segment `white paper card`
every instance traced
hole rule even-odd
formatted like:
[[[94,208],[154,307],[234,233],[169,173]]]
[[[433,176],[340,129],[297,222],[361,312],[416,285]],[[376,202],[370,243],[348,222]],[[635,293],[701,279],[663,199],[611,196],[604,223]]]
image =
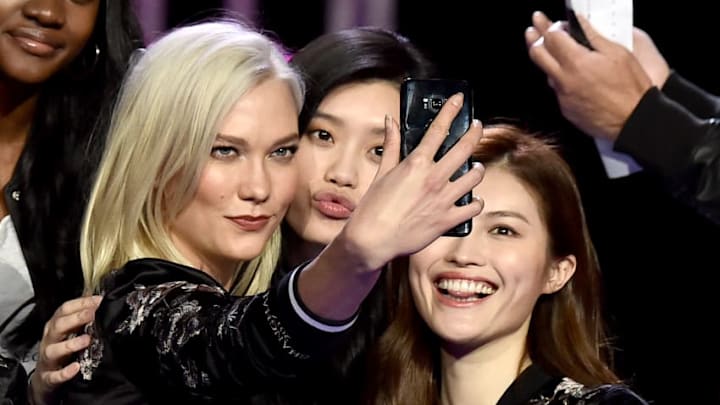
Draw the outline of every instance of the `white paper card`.
[[[576,15],[581,15],[588,19],[594,29],[605,37],[622,45],[632,51],[633,13],[633,0],[565,0],[566,7],[573,10]],[[617,178],[626,176],[643,169],[638,163],[628,155],[613,151],[613,143],[609,140],[594,138],[595,143],[600,153],[606,172],[610,178]]]

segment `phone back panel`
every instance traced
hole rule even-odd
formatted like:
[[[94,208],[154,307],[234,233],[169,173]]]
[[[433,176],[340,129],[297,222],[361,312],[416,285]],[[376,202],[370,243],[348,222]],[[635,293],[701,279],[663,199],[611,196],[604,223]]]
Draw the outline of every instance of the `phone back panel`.
[[[437,162],[465,133],[470,127],[473,117],[473,97],[472,90],[468,82],[461,80],[439,79],[406,79],[401,86],[401,100],[400,121],[402,142],[401,147],[401,157],[404,158],[411,153],[420,142],[425,132],[449,97],[461,91],[464,95],[464,101],[462,109],[455,118],[452,124],[448,135],[434,158]],[[445,236],[465,236],[471,232],[471,221],[467,221],[448,231]],[[450,179],[455,180],[470,169],[471,162],[467,161]],[[456,202],[456,205],[465,205],[472,201],[472,196],[469,192]]]

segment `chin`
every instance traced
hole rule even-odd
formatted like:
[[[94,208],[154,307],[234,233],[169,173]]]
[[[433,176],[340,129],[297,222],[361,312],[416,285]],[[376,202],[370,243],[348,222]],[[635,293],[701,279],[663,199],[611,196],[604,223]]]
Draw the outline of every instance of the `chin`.
[[[302,239],[308,242],[323,245],[327,245],[339,234],[342,229],[342,226],[335,226],[335,224],[326,225],[324,224],[313,224],[313,226],[307,228],[306,232],[302,235]]]
[[[466,327],[462,325],[452,324],[445,324],[440,327],[436,324],[429,327],[444,343],[454,346],[469,346],[476,345],[477,342],[481,340],[480,336],[481,332],[478,327],[478,325],[474,325]]]
[[[234,260],[247,262],[254,259],[261,255],[265,246],[268,241],[268,237],[262,240],[253,240],[251,241],[246,238],[243,238],[232,245],[228,247],[228,251]]]
[[[442,342],[441,345],[445,351],[458,357],[462,356],[473,351],[482,345],[482,339],[478,337],[476,333],[471,335],[469,334],[460,334],[456,333],[451,335],[439,335]]]

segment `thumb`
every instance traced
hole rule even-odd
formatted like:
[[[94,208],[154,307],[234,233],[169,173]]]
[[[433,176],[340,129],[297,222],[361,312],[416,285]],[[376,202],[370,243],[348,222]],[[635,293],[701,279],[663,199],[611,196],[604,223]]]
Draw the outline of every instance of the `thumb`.
[[[596,50],[601,52],[605,50],[613,48],[619,45],[612,41],[607,38],[601,34],[593,27],[589,21],[584,15],[576,14],[577,19],[579,24],[592,48]]]
[[[375,179],[380,178],[395,167],[399,163],[400,157],[400,148],[401,140],[399,127],[395,120],[388,114],[385,115],[385,136],[383,144],[383,154]]]

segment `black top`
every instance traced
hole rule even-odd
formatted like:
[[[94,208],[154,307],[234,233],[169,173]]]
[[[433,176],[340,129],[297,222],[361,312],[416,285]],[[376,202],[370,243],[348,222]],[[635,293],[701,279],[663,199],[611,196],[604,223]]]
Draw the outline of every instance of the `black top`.
[[[649,405],[645,401],[624,385],[614,384],[607,384],[592,388],[588,388],[568,378],[554,377],[547,374],[538,366],[533,364],[522,372],[518,377],[504,393],[496,405]]]
[[[143,259],[130,262],[107,278],[103,285],[104,298],[96,313],[95,323],[88,329],[95,339],[80,357],[81,371],[66,387],[65,404],[230,403],[254,403],[253,398],[292,388],[298,378],[312,371],[320,360],[341,349],[352,321],[331,326],[304,310],[297,299],[295,270],[269,291],[255,296],[240,297],[229,295],[211,276],[192,268],[157,259]]]

